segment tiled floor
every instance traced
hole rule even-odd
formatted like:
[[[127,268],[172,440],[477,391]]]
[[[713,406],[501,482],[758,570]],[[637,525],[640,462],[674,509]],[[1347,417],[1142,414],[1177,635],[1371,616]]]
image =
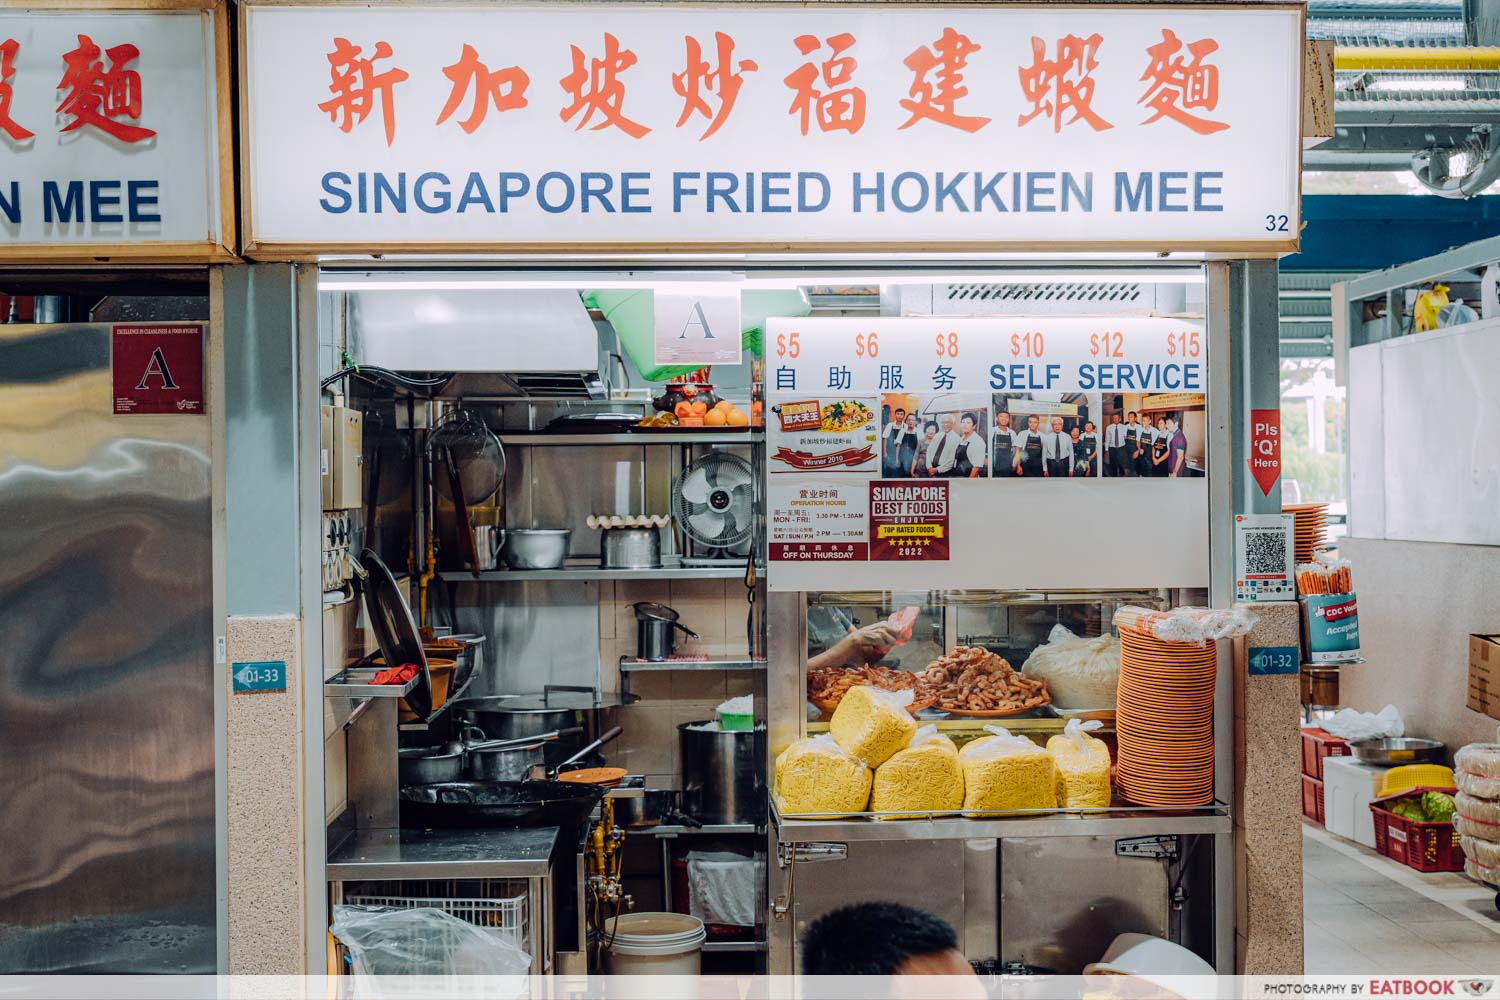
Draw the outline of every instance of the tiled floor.
[[[1305,970],[1308,975],[1347,975],[1373,973],[1488,975],[1500,974],[1500,916],[1495,909],[1495,892],[1456,874],[1422,874],[1394,863],[1361,846],[1332,836],[1320,827],[1304,824],[1303,847]]]

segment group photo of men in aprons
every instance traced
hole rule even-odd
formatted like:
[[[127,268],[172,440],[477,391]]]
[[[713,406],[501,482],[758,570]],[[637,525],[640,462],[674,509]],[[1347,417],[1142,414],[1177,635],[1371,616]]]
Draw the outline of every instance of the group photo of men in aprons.
[[[985,396],[945,394],[928,397],[891,393],[882,398],[881,468],[883,478],[984,478],[990,475],[989,422]]]
[[[1042,398],[1031,394],[996,394],[994,398],[994,429],[990,437],[990,474],[992,478],[1074,478],[1100,475],[1102,439],[1091,415],[1098,412],[1098,401],[1079,392]]]
[[[1201,475],[1201,470],[1188,465],[1189,442],[1184,425],[1185,410],[1149,408],[1152,401],[1149,397],[1116,397],[1107,397],[1101,415],[1105,423],[1103,439],[1103,475],[1111,477],[1152,478],[1184,478]],[[1131,399],[1143,400],[1144,405],[1128,408]],[[1201,437],[1202,420],[1196,426]]]

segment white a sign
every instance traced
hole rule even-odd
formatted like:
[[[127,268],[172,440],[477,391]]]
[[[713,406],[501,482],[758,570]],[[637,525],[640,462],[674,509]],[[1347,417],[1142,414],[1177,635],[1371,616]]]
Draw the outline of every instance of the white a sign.
[[[1302,13],[1292,6],[803,4],[313,5],[249,1],[243,32],[251,251],[491,248],[690,249],[1211,249],[1270,255],[1297,247]]]
[[[177,9],[0,10],[0,145],[7,168],[0,180],[0,259],[58,258],[109,255],[180,259],[228,258],[233,236],[229,169],[228,94],[220,94],[217,80],[229,53],[218,44],[222,7]]]
[[[655,327],[654,361],[659,365],[695,364],[710,365],[739,364],[741,357],[740,291],[737,285],[730,283],[699,285],[666,285],[656,289],[654,297]]]

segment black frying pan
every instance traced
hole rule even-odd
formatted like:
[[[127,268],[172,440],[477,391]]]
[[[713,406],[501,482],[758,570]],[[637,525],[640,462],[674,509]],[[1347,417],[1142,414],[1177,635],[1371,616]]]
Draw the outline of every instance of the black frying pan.
[[[584,823],[602,797],[604,789],[593,785],[551,781],[528,781],[524,782],[453,782],[402,787],[400,791],[401,825],[429,828],[519,827],[554,826],[576,829]]]
[[[414,662],[419,666],[418,682],[406,696],[406,701],[411,710],[424,719],[431,714],[432,704],[431,684],[427,660],[409,605],[389,569],[371,548],[365,548],[359,556],[360,583],[367,615],[385,664],[392,667]]]

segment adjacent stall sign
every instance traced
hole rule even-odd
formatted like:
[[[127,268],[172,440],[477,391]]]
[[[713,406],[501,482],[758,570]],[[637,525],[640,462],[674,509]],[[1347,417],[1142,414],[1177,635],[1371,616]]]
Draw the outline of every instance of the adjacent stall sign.
[[[1210,249],[1270,255],[1297,247],[1302,11],[1289,6],[1100,5],[730,4],[405,5],[286,4],[251,0],[243,32],[251,249],[267,253],[340,248],[565,247],[696,248],[1007,247]]]
[[[248,661],[233,663],[231,667],[232,693],[285,691],[287,687],[287,669],[284,661]]]
[[[118,325],[112,328],[112,365],[114,414],[204,414],[203,326],[196,324],[155,324],[151,325]]]
[[[0,259],[130,256],[158,259],[228,259],[233,241],[226,28],[222,5],[186,4],[175,10],[170,3],[148,9],[0,10],[0,143],[7,165],[0,192]]]
[[[1294,516],[1290,514],[1267,514],[1263,515],[1237,515],[1235,521],[1236,567],[1236,601],[1247,602],[1294,601],[1297,597],[1294,561]]]
[[[767,482],[770,590],[848,590],[850,563],[866,563],[866,575],[885,589],[956,588],[1061,589],[1084,577],[1100,587],[1197,587],[1207,583],[1207,346],[1201,323],[1190,319],[1139,317],[958,317],[770,319],[766,330]]]

